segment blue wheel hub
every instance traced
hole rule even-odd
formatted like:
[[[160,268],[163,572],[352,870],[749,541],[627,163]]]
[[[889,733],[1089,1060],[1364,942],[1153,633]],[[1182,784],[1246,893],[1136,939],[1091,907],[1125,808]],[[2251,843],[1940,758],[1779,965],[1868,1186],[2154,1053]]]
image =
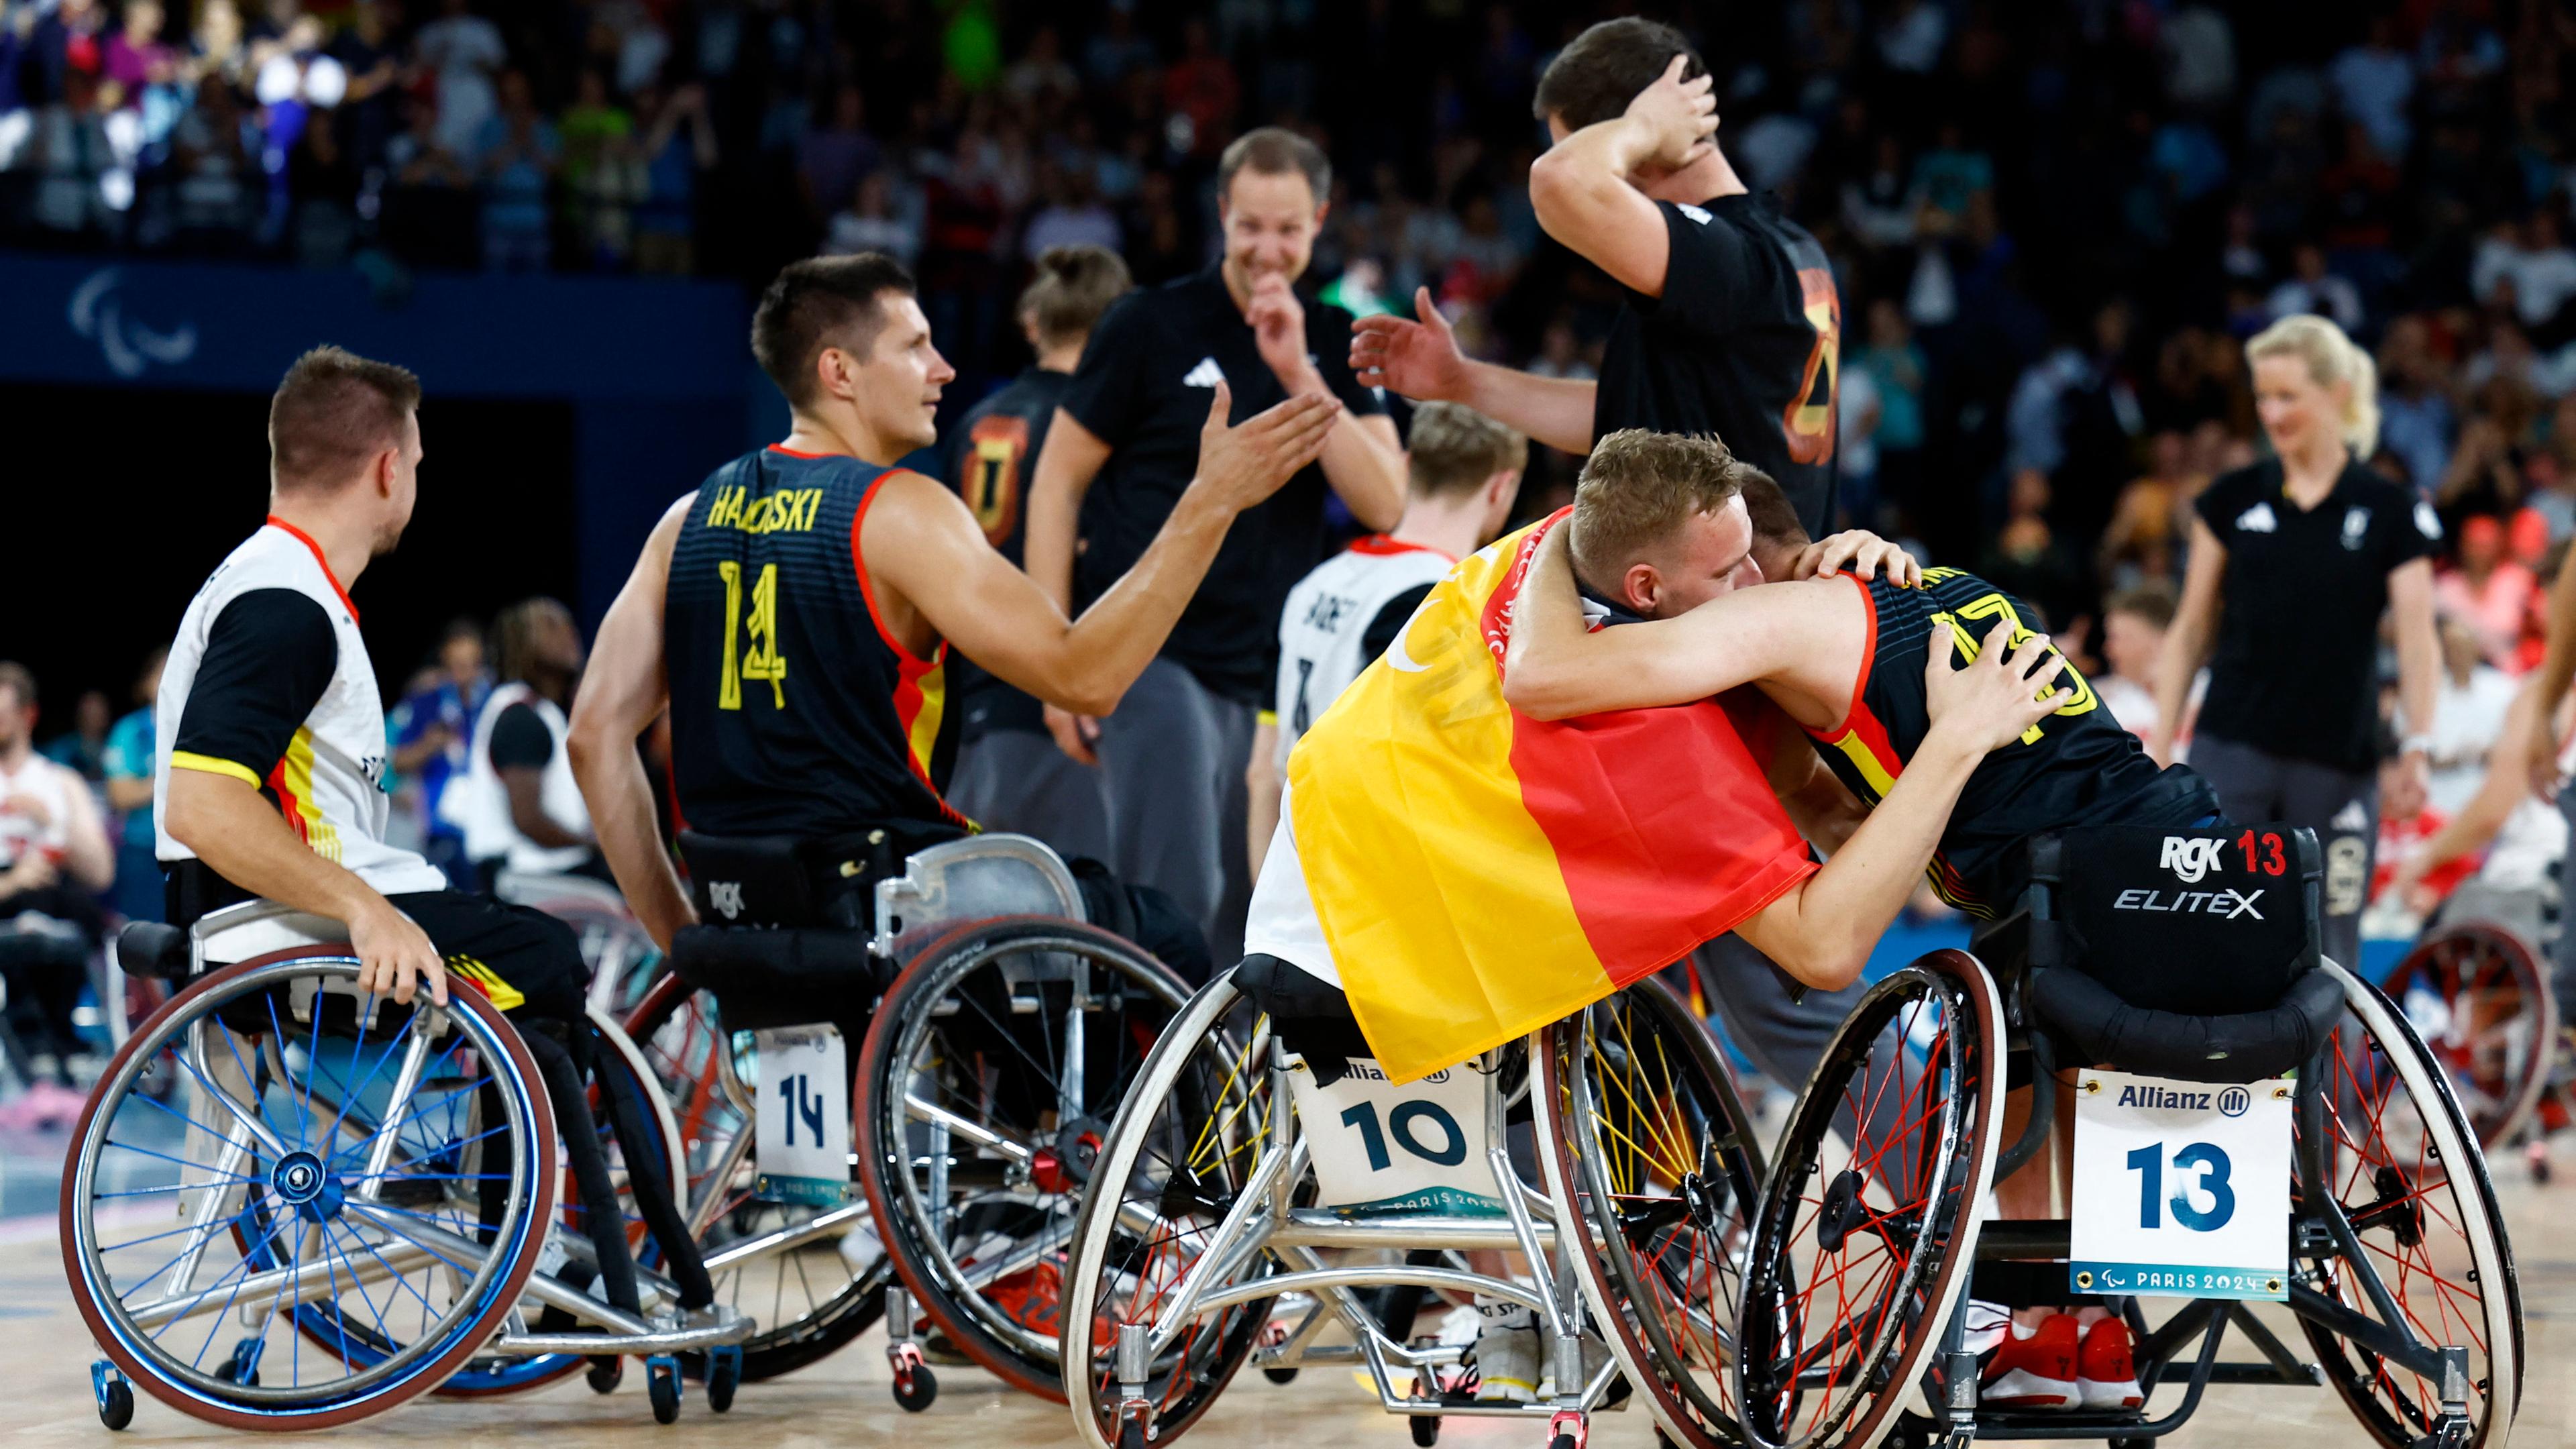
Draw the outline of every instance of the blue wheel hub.
[[[308,1221],[320,1222],[337,1216],[342,1208],[344,1190],[337,1176],[329,1171],[318,1156],[308,1151],[294,1151],[280,1158],[269,1174],[272,1191]]]

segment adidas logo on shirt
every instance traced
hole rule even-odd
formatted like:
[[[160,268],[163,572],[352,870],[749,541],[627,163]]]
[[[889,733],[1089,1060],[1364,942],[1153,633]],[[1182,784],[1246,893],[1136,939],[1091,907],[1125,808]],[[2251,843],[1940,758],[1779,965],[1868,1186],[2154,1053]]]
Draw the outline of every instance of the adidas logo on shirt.
[[[1181,379],[1185,386],[1213,388],[1225,381],[1224,374],[1213,356],[1206,356]]]
[[[2235,526],[2239,531],[2268,533],[2277,531],[2276,517],[2268,502],[2259,502],[2238,517]]]
[[[1704,227],[1712,221],[1712,214],[1700,207],[1685,203],[1676,203],[1676,210],[1696,223]]]
[[[2371,820],[2369,812],[2363,801],[2356,799],[2347,803],[2329,822],[2329,829],[2341,833],[2358,833],[2371,829]]]

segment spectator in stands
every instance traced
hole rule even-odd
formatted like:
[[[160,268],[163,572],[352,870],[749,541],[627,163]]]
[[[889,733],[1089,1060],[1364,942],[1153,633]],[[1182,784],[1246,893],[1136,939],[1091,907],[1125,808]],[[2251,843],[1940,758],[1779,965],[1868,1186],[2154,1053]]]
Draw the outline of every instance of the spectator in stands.
[[[633,249],[633,206],[645,196],[647,181],[636,141],[634,117],[612,99],[606,72],[594,65],[581,71],[576,102],[565,112],[559,127],[562,160],[560,173],[566,202],[568,228],[579,256],[591,267],[605,271],[623,268]]]
[[[634,210],[636,270],[650,274],[686,274],[695,270],[696,200],[699,176],[715,168],[719,155],[716,133],[707,113],[705,90],[699,85],[684,85],[666,94],[658,85],[646,85],[636,92],[636,121],[642,137],[638,150],[644,165],[643,197]]]
[[[218,255],[234,253],[246,245],[253,216],[252,187],[259,144],[237,101],[235,89],[219,74],[208,73],[198,83],[196,104],[172,131],[170,169],[175,175],[175,221],[179,243],[191,250]]]
[[[293,255],[300,265],[315,268],[335,267],[345,261],[357,236],[357,207],[363,183],[361,166],[345,145],[338,112],[319,108],[311,113],[286,161],[287,185],[294,204],[291,218]]]
[[[1877,449],[1878,496],[1902,518],[1911,519],[1921,506],[1922,459],[1926,438],[1924,409],[1929,364],[1897,302],[1881,296],[1867,304],[1867,342],[1846,365],[1866,374],[1872,383],[1879,414],[1873,441]]]
[[[2459,528],[2457,565],[2441,572],[2434,593],[2440,610],[2471,632],[2483,657],[2501,669],[2516,669],[2516,653],[2523,627],[2539,588],[2532,570],[2506,554],[2503,523],[2491,514],[2476,514],[2466,519]]]
[[[116,850],[110,907],[125,920],[155,922],[163,918],[163,879],[155,853],[153,798],[155,739],[154,708],[167,651],[157,647],[148,654],[133,687],[134,710],[117,720],[108,733],[102,760],[107,804],[116,817]]]
[[[475,151],[483,192],[482,227],[485,266],[492,271],[531,271],[546,268],[552,248],[550,194],[562,153],[556,128],[538,112],[526,73],[513,69],[501,76],[499,108],[484,121]]]
[[[830,254],[883,253],[910,265],[921,252],[922,240],[919,222],[899,210],[892,177],[884,170],[872,171],[861,180],[848,208],[833,217],[825,250]]]
[[[885,164],[881,147],[867,129],[865,93],[855,84],[843,84],[833,92],[826,123],[806,132],[799,150],[798,173],[806,206],[813,217],[826,222],[854,195],[861,179]]]
[[[2485,774],[2489,754],[2501,732],[2518,687],[2514,677],[2487,660],[2477,631],[2446,608],[2438,621],[2443,662],[2431,742],[2427,758],[2429,799],[2446,816],[2456,815],[2476,792]]]
[[[2359,290],[2346,278],[2330,273],[2322,247],[2304,242],[2294,250],[2291,276],[2272,291],[2266,304],[2273,319],[2304,314],[2323,315],[2348,332],[2358,331],[2364,316]]]
[[[28,1091],[0,1111],[0,1121],[19,1128],[64,1125],[84,1104],[69,1069],[79,1044],[73,1014],[87,983],[86,962],[102,941],[103,921],[91,896],[110,884],[113,861],[87,785],[77,774],[37,754],[31,743],[37,717],[37,686],[30,672],[15,663],[0,661],[0,978],[6,982],[5,1016],[0,1016],[0,1044]]]
[[[2076,563],[2056,538],[2046,516],[2053,496],[2046,474],[2026,467],[2015,472],[2009,488],[2006,520],[1976,567],[1977,573],[2039,608],[2053,630],[2067,627],[2079,611],[2081,583]]]
[[[83,691],[75,703],[72,728],[55,735],[40,751],[43,756],[94,784],[103,779],[103,757],[112,717],[108,698],[100,690]]]
[[[2158,578],[2113,594],[2104,605],[2101,655],[2104,667],[2091,681],[2102,704],[2134,734],[2152,739],[2159,717],[2154,695],[2156,671],[2178,599],[2172,583]]]
[[[498,113],[500,102],[495,80],[508,64],[508,52],[496,25],[472,13],[469,0],[442,0],[442,17],[422,27],[415,38],[413,60],[435,78],[436,136],[449,152],[463,157],[481,151],[485,129]]]
[[[493,683],[485,668],[483,634],[476,622],[462,618],[452,621],[443,634],[434,667],[417,679],[391,713],[387,724],[393,747],[392,762],[398,774],[418,781],[413,820],[424,841],[423,854],[463,889],[472,889],[472,876],[463,858],[463,835],[440,811],[446,791],[465,768],[474,724]]]

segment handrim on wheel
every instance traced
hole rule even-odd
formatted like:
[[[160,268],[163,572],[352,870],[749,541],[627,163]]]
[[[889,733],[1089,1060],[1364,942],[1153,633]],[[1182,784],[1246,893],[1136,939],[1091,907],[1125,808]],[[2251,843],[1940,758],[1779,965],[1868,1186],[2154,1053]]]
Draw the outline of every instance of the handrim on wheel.
[[[1746,1441],[1763,1449],[1832,1449],[1872,1445],[1927,1364],[1968,1275],[1964,1243],[1991,1183],[2001,1123],[2001,1005],[1984,968],[1962,952],[1931,953],[1871,987],[1837,1033],[1787,1124],[1755,1218],[1738,1331],[1736,1386]]]

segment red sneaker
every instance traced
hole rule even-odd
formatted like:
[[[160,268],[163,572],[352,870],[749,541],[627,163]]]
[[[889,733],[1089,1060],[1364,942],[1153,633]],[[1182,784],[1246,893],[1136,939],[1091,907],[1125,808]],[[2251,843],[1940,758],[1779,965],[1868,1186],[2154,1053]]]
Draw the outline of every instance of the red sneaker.
[[[2077,1358],[2078,1391],[2082,1408],[2095,1410],[2134,1409],[2143,1405],[2143,1395],[2135,1374],[2130,1333],[2126,1324],[2117,1317],[2099,1319],[2085,1332]]]
[[[1012,1321],[1038,1335],[1053,1336],[1061,1332],[1061,1291],[1059,1273],[1053,1262],[1041,1261],[1037,1265],[992,1281],[981,1295]]]
[[[1981,1379],[1980,1404],[1991,1408],[2058,1409],[2073,1407],[2077,1398],[2076,1365],[2079,1343],[2079,1327],[2071,1315],[2060,1313],[2049,1315],[2029,1337],[2022,1337],[2018,1328],[2010,1330],[1987,1364]]]

